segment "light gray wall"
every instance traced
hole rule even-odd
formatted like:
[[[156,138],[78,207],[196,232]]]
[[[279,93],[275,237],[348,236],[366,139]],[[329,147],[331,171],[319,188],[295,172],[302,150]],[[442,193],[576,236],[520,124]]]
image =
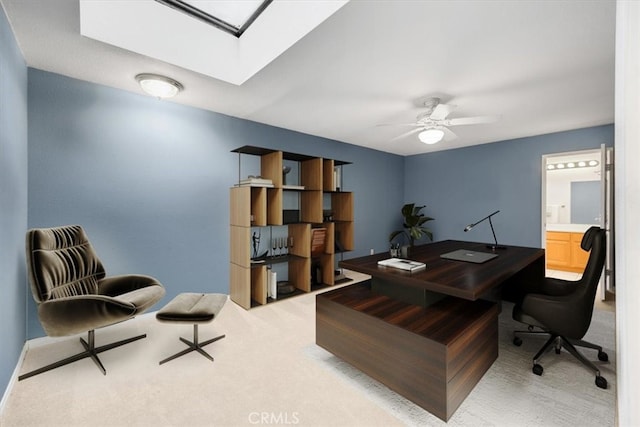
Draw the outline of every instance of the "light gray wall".
[[[434,240],[452,239],[485,242],[492,242],[493,238],[488,221],[465,233],[464,227],[497,210],[502,211],[492,218],[498,241],[506,244],[541,247],[541,157],[545,154],[599,148],[601,143],[612,147],[614,140],[614,125],[601,126],[499,142],[408,157],[405,160],[405,200],[427,205],[425,213],[436,219],[428,224],[434,233]]]
[[[245,144],[354,162],[344,168],[344,191],[354,191],[356,249],[349,256],[368,254],[370,248],[386,250],[388,230],[396,226],[396,212],[402,201],[402,157],[235,118],[73,79],[35,69],[29,69],[29,227],[44,227],[76,223],[84,226],[109,274],[137,273],[155,276],[166,286],[167,294],[158,307],[182,291],[228,293],[229,285],[229,189],[238,179],[238,155],[229,151]],[[44,335],[31,301],[28,310],[28,338]]]
[[[5,390],[20,355],[26,336],[25,320],[26,316],[26,279],[24,259],[24,234],[27,222],[27,68],[9,26],[4,10],[0,6],[0,287],[2,291],[0,299],[0,356],[0,390]]]

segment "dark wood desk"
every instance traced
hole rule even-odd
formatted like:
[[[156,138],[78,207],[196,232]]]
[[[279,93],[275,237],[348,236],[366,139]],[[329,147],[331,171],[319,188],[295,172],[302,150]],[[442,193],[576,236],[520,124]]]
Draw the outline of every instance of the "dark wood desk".
[[[544,253],[542,249],[514,247],[498,251],[499,256],[483,264],[477,264],[441,259],[439,255],[459,249],[465,249],[489,252],[484,244],[455,241],[444,241],[412,248],[410,258],[427,264],[427,269],[413,273],[376,265],[378,260],[389,258],[387,253],[341,261],[341,267],[371,275],[373,280],[316,295],[316,343],[445,421],[449,419],[498,356],[498,306],[496,289],[513,286],[544,276]]]
[[[374,278],[401,286],[428,291],[470,300],[485,298],[495,300],[496,289],[509,283],[509,279],[518,278],[528,283],[532,278],[538,279],[544,275],[545,262],[544,249],[513,246],[493,252],[481,243],[447,240],[411,248],[410,259],[428,264],[426,269],[412,273],[392,268],[378,266],[377,261],[389,258],[389,253],[384,253],[346,260],[340,263],[341,267],[370,275]],[[462,249],[499,254],[497,257],[482,264],[448,260],[439,257],[443,254],[458,250]]]

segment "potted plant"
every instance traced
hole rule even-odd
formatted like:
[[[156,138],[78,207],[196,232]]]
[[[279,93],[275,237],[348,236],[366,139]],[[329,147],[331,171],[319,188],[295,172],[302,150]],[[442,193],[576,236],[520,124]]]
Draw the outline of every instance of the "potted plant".
[[[409,243],[409,246],[414,246],[415,241],[420,239],[425,236],[429,238],[429,240],[433,240],[432,232],[424,226],[425,223],[435,219],[430,217],[425,216],[421,211],[426,206],[416,206],[415,203],[408,203],[403,206],[401,210],[404,219],[403,224],[404,229],[393,231],[389,236],[389,242],[392,243],[392,250],[393,248],[393,240],[399,235],[404,235],[407,239]],[[398,245],[396,244],[396,249],[398,249]]]

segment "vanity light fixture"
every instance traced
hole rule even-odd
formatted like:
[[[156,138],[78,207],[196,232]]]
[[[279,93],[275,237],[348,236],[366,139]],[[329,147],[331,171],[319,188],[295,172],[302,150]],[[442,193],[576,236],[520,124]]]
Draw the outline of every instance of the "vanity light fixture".
[[[175,80],[164,76],[150,73],[142,73],[135,77],[144,92],[152,96],[159,98],[170,98],[174,96],[183,89],[182,84]]]
[[[444,136],[444,132],[442,129],[434,128],[428,128],[419,133],[418,137],[420,141],[426,144],[434,144],[442,140]]]
[[[599,165],[599,161],[595,160],[589,160],[591,161],[565,162],[561,163],[549,164],[546,166],[547,170],[569,169],[572,169],[588,167],[594,167]]]

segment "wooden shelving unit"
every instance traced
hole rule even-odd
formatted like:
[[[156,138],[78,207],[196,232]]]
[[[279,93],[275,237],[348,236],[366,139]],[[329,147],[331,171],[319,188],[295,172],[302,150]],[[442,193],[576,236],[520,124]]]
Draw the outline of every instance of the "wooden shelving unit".
[[[334,286],[336,254],[354,249],[354,227],[353,192],[336,191],[342,188],[341,182],[336,182],[341,175],[341,168],[349,162],[249,146],[232,150],[240,155],[260,156],[260,176],[271,180],[274,188],[239,186],[243,172],[239,170],[238,185],[230,189],[230,295],[232,300],[246,309],[271,302],[267,290],[269,265],[287,262],[288,282],[297,288],[296,293],[309,292],[314,288],[311,278],[312,265],[318,264],[323,282],[314,286]],[[286,256],[268,258],[261,263],[252,263],[251,254],[252,234],[257,227],[282,227],[287,226],[287,234],[294,243]],[[284,224],[283,203],[286,192],[295,192],[298,196],[299,222]],[[304,189],[291,189],[283,186],[283,161],[298,163],[299,183]],[[312,228],[326,228],[325,249],[322,254],[311,259],[311,242]],[[340,173],[336,173],[336,168],[340,168]],[[330,209],[326,206],[329,199]]]

